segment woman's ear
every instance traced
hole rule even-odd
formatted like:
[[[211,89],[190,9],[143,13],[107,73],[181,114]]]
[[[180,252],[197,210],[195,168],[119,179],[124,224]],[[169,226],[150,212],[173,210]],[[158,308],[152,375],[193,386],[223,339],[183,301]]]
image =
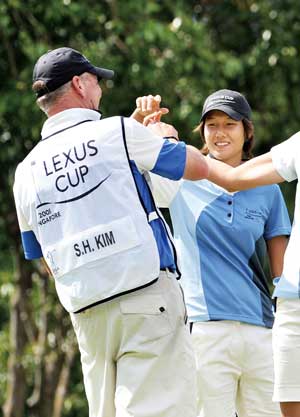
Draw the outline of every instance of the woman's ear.
[[[244,144],[248,143],[250,140],[250,135],[245,128],[244,126]]]

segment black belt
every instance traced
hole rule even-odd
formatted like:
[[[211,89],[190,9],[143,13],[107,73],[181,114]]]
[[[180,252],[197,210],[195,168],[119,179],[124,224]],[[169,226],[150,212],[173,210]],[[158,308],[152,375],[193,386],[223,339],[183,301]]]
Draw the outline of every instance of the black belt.
[[[170,268],[160,268],[160,271],[168,272],[175,273],[175,270]]]

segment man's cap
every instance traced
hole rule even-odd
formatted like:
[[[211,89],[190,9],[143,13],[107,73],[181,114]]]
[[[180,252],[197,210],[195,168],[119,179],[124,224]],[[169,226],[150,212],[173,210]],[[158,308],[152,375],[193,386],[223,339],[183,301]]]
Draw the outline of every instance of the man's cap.
[[[47,84],[45,88],[37,91],[37,97],[40,97],[47,93],[54,91],[58,88],[72,79],[76,75],[80,75],[85,72],[86,72],[96,75],[100,81],[100,79],[111,79],[114,75],[114,71],[94,66],[90,63],[86,57],[79,52],[69,47],[62,47],[57,49],[51,50],[46,53],[39,58],[34,67],[33,74],[33,83],[39,80],[43,81]]]
[[[221,89],[208,96],[204,103],[202,111],[201,120],[202,122],[205,117],[207,113],[213,110],[219,110],[224,112],[230,117],[235,120],[239,121],[245,119],[251,120],[251,109],[249,103],[243,95],[236,91],[225,89]]]

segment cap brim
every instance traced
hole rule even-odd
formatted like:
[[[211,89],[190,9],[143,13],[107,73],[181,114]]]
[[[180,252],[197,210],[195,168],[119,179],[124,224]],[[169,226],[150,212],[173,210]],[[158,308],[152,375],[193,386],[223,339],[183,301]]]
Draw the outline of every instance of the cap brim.
[[[94,67],[94,73],[98,78],[105,79],[112,79],[114,76],[114,71],[111,70],[98,67]]]
[[[216,105],[209,108],[203,113],[201,117],[201,121],[203,121],[203,120],[207,114],[211,111],[218,110],[223,112],[229,116],[231,118],[237,121],[239,121],[246,117],[229,107],[224,105]]]

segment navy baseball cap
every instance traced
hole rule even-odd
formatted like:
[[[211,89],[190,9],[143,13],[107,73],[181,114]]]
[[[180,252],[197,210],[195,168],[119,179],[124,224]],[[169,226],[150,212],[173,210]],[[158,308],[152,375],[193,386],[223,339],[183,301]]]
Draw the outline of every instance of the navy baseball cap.
[[[251,109],[249,103],[243,95],[236,91],[226,89],[222,89],[215,92],[208,96],[204,103],[202,111],[201,121],[206,117],[207,113],[213,110],[219,110],[224,112],[230,117],[235,120],[239,121],[245,119],[251,120]]]
[[[34,67],[33,74],[33,83],[39,80],[46,82],[46,87],[37,91],[37,97],[40,97],[47,93],[54,91],[58,88],[72,79],[76,75],[81,75],[82,73],[87,72],[96,75],[100,81],[100,79],[110,79],[114,76],[114,72],[111,70],[98,67],[91,64],[86,57],[79,52],[69,47],[62,47],[47,52],[38,59]]]

